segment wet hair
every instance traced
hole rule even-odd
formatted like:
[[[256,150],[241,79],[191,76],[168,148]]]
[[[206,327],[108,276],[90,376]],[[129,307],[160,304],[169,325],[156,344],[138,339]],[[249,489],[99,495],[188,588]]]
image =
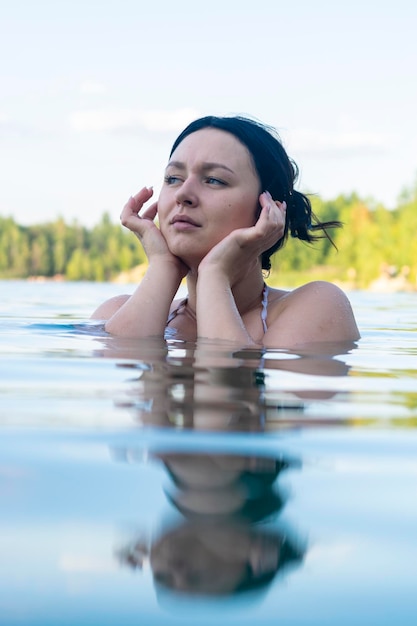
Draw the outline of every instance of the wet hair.
[[[261,186],[261,191],[269,191],[274,200],[285,201],[287,206],[285,230],[283,236],[272,246],[261,255],[262,269],[270,271],[271,265],[270,257],[283,246],[289,234],[293,237],[310,243],[325,236],[334,245],[331,238],[327,232],[327,228],[337,227],[342,225],[337,221],[322,222],[314,215],[309,198],[304,194],[294,189],[294,185],[298,177],[299,171],[297,165],[287,154],[275,129],[258,121],[240,116],[206,116],[191,122],[180,134],[175,141],[171,150],[170,156],[184,139],[189,135],[199,130],[207,128],[215,128],[232,134],[247,148],[252,158]]]

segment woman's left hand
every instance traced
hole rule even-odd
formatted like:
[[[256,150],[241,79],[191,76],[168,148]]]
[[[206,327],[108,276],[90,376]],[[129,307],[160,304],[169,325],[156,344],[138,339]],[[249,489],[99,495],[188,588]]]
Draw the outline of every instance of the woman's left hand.
[[[273,200],[269,192],[265,192],[260,195],[259,199],[262,209],[259,217],[255,225],[251,227],[234,230],[215,246],[202,260],[199,267],[199,274],[208,270],[217,270],[222,274],[227,277],[231,285],[248,274],[250,270],[254,268],[258,262],[261,254],[277,242],[284,235],[286,210],[286,203]]]

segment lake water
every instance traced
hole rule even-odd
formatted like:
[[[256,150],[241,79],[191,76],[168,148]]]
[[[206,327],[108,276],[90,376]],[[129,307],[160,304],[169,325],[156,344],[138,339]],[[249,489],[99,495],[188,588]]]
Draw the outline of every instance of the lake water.
[[[109,338],[87,320],[92,310],[106,297],[127,291],[120,285],[77,283],[37,283],[1,281],[0,328],[0,624],[52,626],[191,624],[392,625],[416,625],[417,613],[417,294],[349,293],[363,337],[356,348],[332,358],[292,355],[281,351],[231,353],[212,343],[196,346]]]

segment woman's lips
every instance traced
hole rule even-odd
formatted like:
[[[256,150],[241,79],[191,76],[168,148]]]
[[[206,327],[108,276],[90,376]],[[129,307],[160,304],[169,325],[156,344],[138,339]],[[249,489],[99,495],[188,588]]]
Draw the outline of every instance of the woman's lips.
[[[192,230],[201,226],[196,222],[187,216],[183,215],[177,215],[171,220],[171,225],[177,230],[182,230],[180,231],[188,230]]]

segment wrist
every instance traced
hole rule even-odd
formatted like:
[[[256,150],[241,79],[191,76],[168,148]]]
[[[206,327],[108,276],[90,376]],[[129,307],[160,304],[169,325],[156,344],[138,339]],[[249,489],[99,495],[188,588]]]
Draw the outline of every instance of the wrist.
[[[199,289],[206,287],[210,289],[217,288],[228,289],[232,287],[232,283],[229,276],[219,268],[211,265],[208,265],[204,267],[199,267],[198,272],[198,278],[197,285]]]
[[[224,272],[222,268],[220,268],[218,264],[210,263],[204,263],[204,259],[198,267],[198,278],[205,277],[211,277],[211,278],[229,282],[229,278],[226,272]]]
[[[172,277],[177,277],[181,280],[185,274],[182,265],[183,265],[180,261],[175,259],[166,258],[162,257],[155,257],[149,260],[148,267],[148,271],[155,272],[160,272],[168,275]]]
[[[228,276],[217,269],[207,267],[201,271],[198,272],[197,287],[197,294],[221,294],[231,290],[232,286]]]

